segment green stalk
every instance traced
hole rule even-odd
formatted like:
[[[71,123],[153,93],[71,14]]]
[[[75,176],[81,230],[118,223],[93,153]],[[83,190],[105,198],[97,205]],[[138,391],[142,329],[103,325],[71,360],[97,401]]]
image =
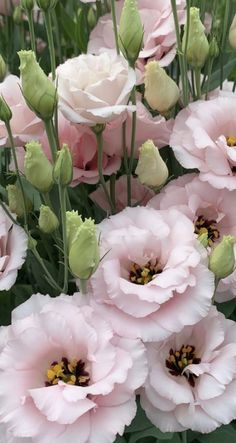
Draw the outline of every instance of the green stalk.
[[[194,69],[195,80],[196,94],[196,98],[199,99],[201,98],[201,69],[199,68],[195,68],[197,69]]]
[[[128,172],[127,177],[127,196],[128,206],[131,206],[131,182],[133,167],[134,158],[135,150],[136,129],[137,121],[137,113],[135,110],[132,114],[132,125],[131,142],[131,146],[129,164]],[[136,88],[135,85],[131,93],[131,101],[133,105],[136,105]]]
[[[50,10],[48,10],[43,12],[46,30],[48,42],[50,58],[52,75],[52,80],[54,81],[56,77],[56,72],[55,74],[56,68],[55,53],[53,37],[52,26],[51,19],[51,15]]]
[[[117,26],[116,13],[115,4],[115,0],[111,0],[111,9],[113,25],[114,34],[115,38],[116,49],[118,56],[120,53],[119,47],[118,32]]]
[[[205,97],[206,101],[208,99],[208,95],[210,87],[210,81],[213,65],[214,60],[212,57],[209,61],[208,66],[207,76],[206,91]]]
[[[102,130],[97,132],[96,130],[94,131],[97,139],[98,153],[98,168],[100,183],[106,196],[108,202],[110,206],[112,214],[116,213],[115,212],[115,209],[108,190],[106,184],[106,182],[103,175],[103,139]]]
[[[59,29],[58,22],[56,14],[55,9],[52,10],[52,15],[53,23],[55,27],[55,35],[57,47],[59,62],[62,63],[63,61],[61,46],[60,35]]]
[[[78,281],[80,282],[79,285],[80,292],[84,295],[88,294],[87,293],[87,280],[81,279]]]
[[[225,0],[224,9],[225,10],[224,17],[222,34],[221,45],[220,64],[220,89],[222,90],[223,85],[224,73],[224,63],[223,56],[226,44],[226,40],[227,38],[229,21],[230,9],[230,0]]]
[[[31,43],[31,47],[32,49],[35,53],[36,55],[36,47],[35,34],[34,27],[33,14],[33,10],[28,13],[27,14],[29,26],[30,37]]]
[[[59,195],[61,212],[62,233],[63,241],[63,245],[64,265],[64,280],[62,293],[67,293],[68,289],[68,258],[67,241],[66,220],[66,187],[62,186],[59,183],[58,187],[59,191]]]
[[[116,211],[116,175],[114,172],[110,177],[110,197],[114,207],[115,213]]]
[[[181,434],[182,439],[182,443],[187,443],[187,431],[183,431]]]
[[[46,129],[47,136],[51,151],[52,157],[55,163],[58,148],[56,139],[55,132],[52,119],[48,119],[50,120],[44,120],[45,129]]]
[[[35,246],[34,248],[31,249],[31,251],[41,266],[45,273],[47,277],[48,282],[50,283],[53,288],[57,289],[60,293],[64,291],[63,290],[57,283],[53,278],[49,272],[37,250]]]

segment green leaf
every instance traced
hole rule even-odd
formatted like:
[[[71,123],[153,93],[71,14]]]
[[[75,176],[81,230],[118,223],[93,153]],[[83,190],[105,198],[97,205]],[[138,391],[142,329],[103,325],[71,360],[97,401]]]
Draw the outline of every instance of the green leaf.
[[[87,8],[81,8],[78,13],[78,17],[77,22],[75,26],[75,37],[76,43],[82,53],[86,53],[87,51],[87,47],[89,38],[89,34],[87,16]]]
[[[229,318],[234,311],[236,307],[236,300],[235,298],[231,300],[223,303],[216,303],[218,311],[219,311],[224,314],[226,318]]]
[[[173,433],[168,433],[170,432],[164,433],[163,433],[157,428],[153,426],[153,427],[140,432],[135,432],[137,433],[132,434],[129,440],[129,443],[135,443],[139,441],[145,437],[155,437],[158,441],[161,440],[161,441],[166,440],[171,440],[173,437]],[[176,443],[178,443],[177,440]]]
[[[140,404],[139,398],[137,398],[137,412],[135,417],[132,422],[130,426],[126,428],[125,432],[128,433],[132,433],[142,431],[148,428],[152,428],[153,426],[154,425],[150,422]]]
[[[232,425],[226,425],[228,426],[223,426],[213,432],[208,434],[204,434],[196,433],[196,437],[199,442],[202,443],[231,443],[235,442],[236,438],[236,431]]]
[[[34,292],[31,285],[23,284],[17,284],[12,287],[12,291],[15,296],[15,307],[23,303],[30,298],[30,297],[33,293]]]
[[[223,55],[223,63],[224,67],[223,74],[223,80],[225,80],[229,75],[232,70],[236,64],[236,60],[234,56],[232,56],[232,52]],[[220,62],[218,62],[213,73],[212,74],[210,80],[209,91],[211,91],[217,88],[220,84],[220,77],[221,67],[219,63]],[[202,90],[203,95],[206,92],[207,84],[206,82]]]
[[[126,442],[125,438],[118,435],[114,443],[126,443]]]
[[[11,312],[14,307],[13,303],[14,297],[11,291],[0,291],[0,326],[6,326],[10,324],[11,322]]]

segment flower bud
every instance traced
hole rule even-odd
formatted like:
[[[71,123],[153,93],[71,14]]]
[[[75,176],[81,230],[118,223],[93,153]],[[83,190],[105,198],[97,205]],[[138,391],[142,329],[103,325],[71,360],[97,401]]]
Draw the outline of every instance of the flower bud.
[[[16,25],[20,25],[22,22],[22,10],[21,6],[16,6],[13,13],[13,18],[14,22]]]
[[[96,233],[96,227],[93,219],[86,219],[81,225],[78,229],[75,237],[69,250],[69,265],[72,273],[81,280],[85,280],[89,279],[96,270],[98,266],[100,258],[99,257],[99,250],[97,238]]]
[[[25,175],[28,181],[36,188],[41,192],[44,193],[48,192],[51,188],[53,184],[53,180],[52,175],[53,168],[50,162],[47,158],[42,149],[41,144],[35,141],[26,144],[26,152],[24,162],[24,169]]]
[[[41,231],[47,234],[50,234],[56,230],[59,226],[59,222],[57,217],[53,211],[47,206],[41,205],[40,209],[39,220],[39,227]]]
[[[2,56],[0,54],[0,82],[3,82],[6,76],[7,72],[7,67],[5,62]]]
[[[161,113],[165,113],[173,107],[179,99],[180,93],[179,89],[175,82],[168,76],[164,69],[160,67],[158,61],[151,61],[146,65],[145,70],[145,75],[144,79],[145,87],[145,98],[152,109],[160,112]]]
[[[119,45],[122,52],[124,56],[132,67],[135,63],[138,57],[143,45],[143,37],[144,33],[143,28],[137,4],[137,0],[125,0],[122,10],[120,21],[119,30]]]
[[[209,57],[213,59],[218,57],[219,55],[219,47],[216,39],[213,35],[213,37],[209,45]]]
[[[190,18],[188,36],[187,35],[187,26],[185,25],[184,33],[182,43],[182,50],[185,51],[186,41],[187,38],[186,58],[189,64],[194,68],[202,68],[204,65],[209,53],[209,44],[206,36],[204,32],[204,26],[200,20],[199,9],[200,8],[192,7],[190,9]]]
[[[18,186],[14,185],[9,185],[6,187],[8,198],[8,205],[11,212],[16,214],[21,219],[24,215],[24,200],[21,189]],[[32,208],[32,204],[30,200],[25,196],[26,211],[28,212],[33,209]]]
[[[21,6],[23,9],[24,10],[28,13],[32,11],[34,7],[34,0],[21,0]]]
[[[223,237],[222,241],[214,248],[210,255],[209,260],[209,268],[215,275],[218,279],[222,279],[226,277],[232,273],[234,269],[235,263],[234,247],[235,239],[233,236],[228,235]]]
[[[231,25],[229,31],[229,41],[230,45],[233,50],[236,50],[236,14],[235,14]]]
[[[55,87],[53,83],[49,79],[39,65],[36,60],[35,55],[33,51],[27,51],[23,50],[18,52],[20,60],[20,68],[22,85],[22,89],[24,97],[29,107],[35,112],[37,116],[43,120],[49,119],[53,117],[55,107],[57,100],[57,96]]]
[[[167,167],[160,154],[158,148],[154,144],[152,140],[147,140],[141,147],[139,151],[139,158],[137,166],[135,172],[138,176],[139,181],[143,184],[151,188],[158,188],[163,185],[166,181],[168,177],[168,171]]]
[[[57,152],[57,156],[53,171],[53,176],[54,182],[63,186],[66,186],[70,184],[72,180],[73,176],[73,169],[72,156],[69,148],[68,145],[64,144],[61,150]]]
[[[76,236],[77,232],[79,228],[82,224],[83,222],[81,217],[78,213],[78,211],[67,211],[66,214],[66,222],[67,238],[68,250],[69,250]]]
[[[12,117],[12,113],[10,108],[5,100],[1,95],[0,97],[0,120],[4,122],[5,123],[9,123]]]
[[[37,4],[41,10],[42,9],[43,11],[47,11],[47,10],[55,8],[56,4],[57,4],[57,0],[37,0]]]

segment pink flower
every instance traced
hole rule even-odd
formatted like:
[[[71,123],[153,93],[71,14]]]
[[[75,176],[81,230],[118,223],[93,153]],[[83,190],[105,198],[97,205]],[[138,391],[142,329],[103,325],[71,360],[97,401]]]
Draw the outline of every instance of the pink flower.
[[[223,424],[227,424],[236,417],[236,367],[235,363],[236,355],[236,326],[234,322],[226,319],[222,314],[217,312],[216,308],[212,307],[208,316],[192,327],[185,327],[181,333],[175,334],[164,342],[147,344],[147,348],[149,367],[149,375],[141,395],[141,404],[150,420],[163,432],[179,432],[189,429],[203,433],[209,433]]]
[[[169,336],[174,332],[178,332],[186,325],[192,325],[206,315],[210,307],[214,288],[213,274],[208,270],[198,249],[198,244],[193,232],[194,227],[188,218],[176,210],[158,211],[151,208],[138,207],[136,208],[127,208],[120,213],[101,223],[98,228],[101,234],[100,241],[100,252],[102,259],[97,271],[90,280],[93,292],[90,303],[106,317],[109,318],[114,328],[119,335],[134,338],[139,337],[145,341],[162,340]]]
[[[128,109],[127,103],[132,89],[136,81],[135,72],[128,65],[127,61],[121,56],[118,56],[114,50],[109,52],[104,52],[98,55],[84,54],[68,60],[57,68],[57,72],[59,103],[59,107],[67,119],[75,123],[83,123],[92,126],[106,123],[114,119]],[[130,109],[135,110],[131,105]]]
[[[206,232],[208,235],[208,248],[210,254],[212,248],[222,239],[224,235],[232,235],[236,237],[236,209],[235,205],[236,197],[236,190],[232,191],[225,189],[220,190],[212,187],[211,185],[200,181],[197,174],[188,174],[172,181],[162,190],[160,194],[151,199],[148,205],[156,209],[166,210],[171,208],[175,208],[182,212],[194,223],[196,236]],[[232,274],[225,279],[221,280],[217,288],[215,299],[221,302],[229,300],[236,296],[236,269]],[[235,247],[235,255],[236,253],[236,245]]]
[[[137,178],[132,177],[131,182],[131,193],[132,191],[131,200],[131,206],[141,205],[145,206],[148,201],[154,196],[154,192],[147,187],[142,185]],[[116,209],[118,212],[124,209],[127,205],[127,176],[123,175],[116,182],[115,190],[116,204]],[[105,211],[108,213],[110,212],[110,207],[108,203],[102,187],[100,186],[88,196]],[[109,192],[109,181],[107,185]]]
[[[21,0],[0,0],[0,14],[7,15],[9,15],[12,11],[13,10],[12,6],[16,6],[19,5],[20,1]]]
[[[23,146],[27,142],[33,139],[38,139],[43,133],[44,128],[43,124],[27,106],[26,104],[20,88],[20,79],[16,76],[12,75],[8,75],[2,83],[0,83],[0,93],[3,97],[11,109],[12,113],[11,126],[15,144],[18,146]],[[0,121],[0,146],[4,147],[9,146],[8,137],[4,122]]]
[[[236,160],[236,102],[234,94],[230,96],[223,96],[207,101],[198,101],[191,104],[177,115],[170,141],[172,147],[177,158],[182,165],[187,168],[197,168],[200,172],[199,178],[203,181],[207,181],[213,186],[219,189],[226,188],[230,190],[236,189],[236,180],[235,176]]]
[[[23,229],[19,226],[13,223],[10,219],[6,214],[2,208],[0,208],[0,246],[1,250],[0,267],[0,290],[9,290],[14,284],[16,280],[18,271],[22,266],[25,260],[27,248],[27,237]]]
[[[141,18],[144,28],[144,46],[140,53],[137,66],[142,72],[144,66],[149,59],[155,59],[159,61],[161,66],[168,66],[174,58],[176,53],[175,45],[176,39],[175,28],[170,0],[159,0],[155,2],[152,0],[139,0],[138,5]],[[100,18],[97,25],[90,35],[90,39],[87,50],[91,53],[98,53],[100,49],[114,49],[115,45],[114,34],[111,14],[107,14]],[[177,7],[179,23],[182,24],[185,22],[185,0],[177,0]],[[119,22],[124,1],[116,2],[116,15]]]
[[[147,365],[144,346],[140,341],[125,339],[115,336],[111,327],[88,306],[79,306],[79,296],[61,296],[55,299],[38,294],[13,311],[12,324],[0,337],[3,342],[3,348],[0,354],[0,396],[2,400],[0,410],[0,422],[5,424],[9,439],[15,443],[26,441],[41,443],[55,442],[62,443],[75,442],[79,439],[80,443],[113,443],[117,433],[123,434],[125,425],[129,425],[136,413],[135,390],[144,383],[147,373]]]

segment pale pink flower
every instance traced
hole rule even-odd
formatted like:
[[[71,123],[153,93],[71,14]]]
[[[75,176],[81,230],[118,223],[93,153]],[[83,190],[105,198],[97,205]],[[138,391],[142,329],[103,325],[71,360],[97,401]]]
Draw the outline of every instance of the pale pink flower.
[[[0,422],[5,424],[9,440],[15,443],[29,441],[33,443],[46,443],[50,442],[65,443],[78,441],[82,443],[112,443],[115,439],[117,433],[122,434],[125,426],[130,424],[136,413],[135,390],[144,383],[147,373],[147,365],[144,346],[140,341],[121,338],[115,335],[110,325],[89,307],[79,305],[80,296],[60,296],[55,299],[37,294],[13,311],[11,324],[3,335],[3,348],[0,354],[0,395],[1,399]]]
[[[158,60],[161,66],[168,66],[174,58],[176,53],[176,36],[171,4],[171,0],[139,0],[138,5],[142,23],[144,27],[144,47],[140,52],[137,66],[142,72],[144,66],[148,60],[153,59]],[[88,46],[88,52],[97,54],[101,49],[114,49],[115,45],[113,25],[112,21],[111,14],[107,14],[99,19],[98,23],[90,35],[90,40]],[[177,0],[177,10],[179,23],[182,24],[185,22],[185,0]],[[116,9],[117,21],[119,22],[124,1],[116,2]]]
[[[177,210],[160,211],[145,207],[136,208],[128,208],[104,221],[97,227],[100,234],[100,252],[102,259],[97,271],[90,280],[93,291],[91,302],[104,316],[110,320],[117,333],[132,338],[140,337],[145,341],[162,340],[171,335],[171,333],[180,331],[184,326],[194,324],[207,314],[211,304],[211,300],[214,290],[214,281],[213,274],[208,270],[194,234],[194,227],[192,222]]]
[[[148,205],[156,209],[166,210],[170,208],[174,208],[184,213],[195,225],[195,232],[197,236],[205,232],[208,234],[208,250],[210,254],[212,248],[222,239],[224,235],[232,235],[236,237],[236,208],[235,204],[236,198],[236,190],[232,191],[225,189],[220,190],[212,187],[210,184],[200,181],[197,174],[188,174],[170,182],[159,194],[149,201]],[[215,299],[221,302],[229,300],[236,296],[236,269],[231,275],[226,278],[221,280],[217,288]],[[235,256],[236,254],[236,245],[235,247]]]
[[[178,334],[174,334],[166,342],[147,344],[147,350],[149,366],[149,375],[141,395],[141,404],[150,420],[163,432],[179,432],[189,429],[203,433],[209,433],[223,424],[227,424],[236,418],[236,323],[226,319],[222,314],[217,312],[216,308],[212,307],[208,316],[195,325],[186,327]]]
[[[200,172],[199,178],[203,181],[207,181],[213,186],[219,189],[226,188],[230,190],[236,189],[236,179],[235,175],[236,161],[236,105],[235,94],[229,96],[223,96],[207,101],[198,101],[191,104],[177,115],[170,140],[170,144],[173,148],[175,154],[180,163],[187,168],[197,168]]]
[[[0,14],[7,15],[8,15],[13,11],[13,7],[19,5],[20,1],[21,0],[0,0]]]
[[[2,208],[0,208],[0,247],[1,251],[0,264],[0,291],[5,290],[9,290],[14,284],[16,280],[18,271],[22,266],[25,260],[27,249],[27,236],[22,228],[14,223],[6,214]]]
[[[145,206],[148,201],[154,196],[154,192],[147,187],[142,185],[137,178],[131,177],[131,206],[135,206],[140,205]],[[116,182],[115,188],[116,208],[117,212],[123,210],[127,205],[127,176],[123,174]],[[110,212],[110,207],[102,187],[100,185],[96,190],[89,195],[93,202],[99,205],[102,209],[108,213]],[[109,190],[109,181],[107,184],[108,192]]]
[[[35,115],[28,107],[22,94],[20,86],[20,79],[14,75],[8,75],[2,83],[0,83],[0,94],[5,100],[11,109],[12,113],[11,125],[14,141],[17,146],[23,146],[27,142],[33,139],[38,139],[43,133],[44,127],[42,121],[38,118]],[[0,120],[0,146],[4,147],[9,146],[8,137],[4,122]]]
[[[113,120],[129,108],[128,103],[129,97],[136,80],[135,71],[128,66],[127,61],[121,56],[117,56],[116,51],[108,51],[98,55],[84,54],[68,60],[57,68],[58,93],[59,97],[59,108],[68,120],[75,123],[83,123],[92,126],[99,124],[103,124]],[[131,106],[130,109],[134,110],[135,108]]]

